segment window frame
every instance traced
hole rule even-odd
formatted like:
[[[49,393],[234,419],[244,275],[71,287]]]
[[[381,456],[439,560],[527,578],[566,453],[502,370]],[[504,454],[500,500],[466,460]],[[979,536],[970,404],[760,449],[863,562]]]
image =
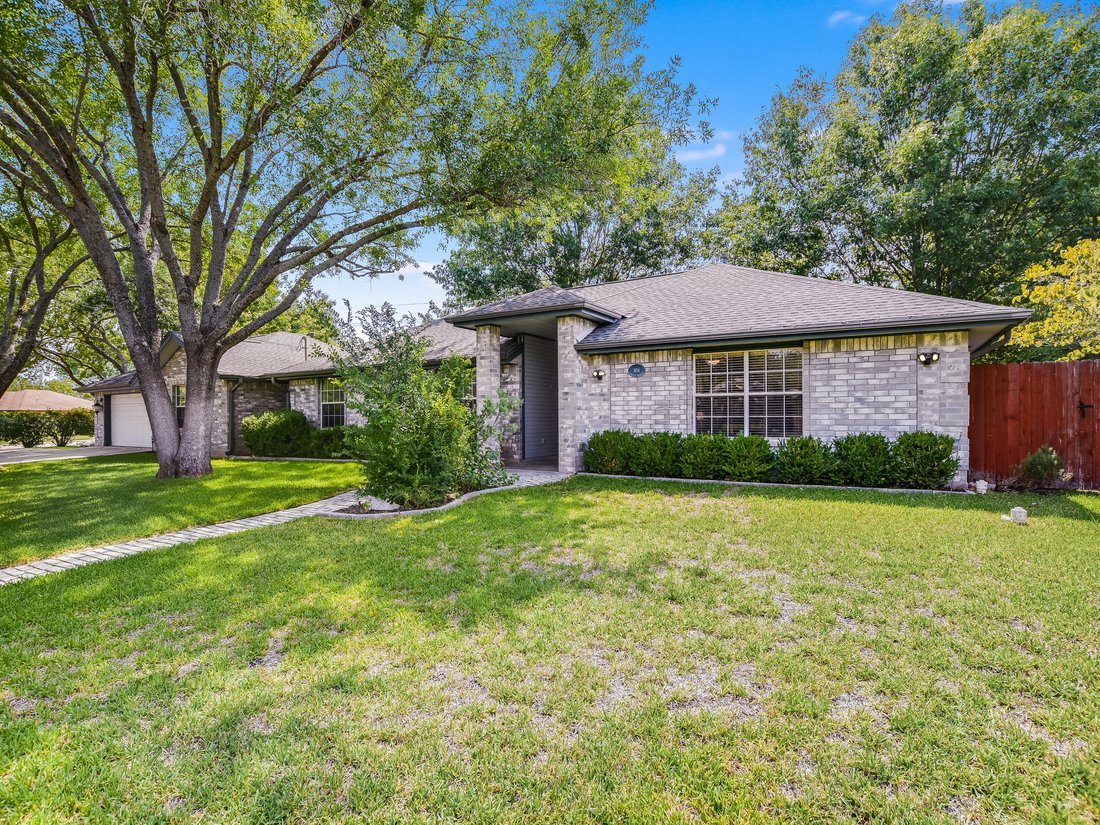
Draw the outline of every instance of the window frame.
[[[186,386],[182,384],[173,384],[171,393],[173,404],[175,411],[177,427],[182,429],[184,421],[186,406]]]
[[[346,403],[346,389],[333,378],[324,378],[319,380],[319,429],[328,429],[346,425],[347,416]],[[326,400],[326,393],[332,393],[339,392],[339,400]],[[333,412],[326,412],[326,407],[340,407],[338,416]]]
[[[807,352],[802,344],[761,348],[747,348],[716,350],[693,350],[692,355],[691,411],[691,431],[698,434],[698,401],[700,397],[741,398],[743,402],[741,434],[750,434],[751,396],[761,397],[776,396],[780,397],[797,396],[799,400],[799,411],[800,425],[799,432],[792,432],[782,436],[765,436],[774,446],[788,438],[806,434],[808,421]],[[749,357],[753,354],[763,355],[766,366],[768,354],[777,352],[798,352],[800,357],[800,389],[796,391],[770,391],[766,389],[754,391],[750,389]],[[699,393],[698,388],[698,368],[699,358],[711,357],[741,356],[742,360],[743,389],[739,392],[713,393]],[[764,426],[767,431],[767,417],[765,413]]]

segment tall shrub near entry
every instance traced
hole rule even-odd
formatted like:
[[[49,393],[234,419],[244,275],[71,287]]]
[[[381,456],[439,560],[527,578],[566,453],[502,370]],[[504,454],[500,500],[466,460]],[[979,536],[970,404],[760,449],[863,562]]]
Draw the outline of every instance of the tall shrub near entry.
[[[585,469],[589,472],[602,474],[619,475],[630,474],[633,465],[637,439],[633,433],[620,430],[609,430],[594,433],[583,447],[583,458]]]
[[[362,483],[358,492],[406,507],[434,506],[466,492],[507,483],[508,477],[502,466],[499,444],[503,423],[515,402],[503,392],[480,411],[472,404],[473,370],[466,360],[455,356],[444,360],[437,369],[429,370],[424,363],[425,344],[407,324],[400,323],[389,305],[361,316],[372,344],[356,364],[345,360],[340,366],[347,396],[347,406],[361,414],[366,424],[347,431],[346,450],[362,464]]]

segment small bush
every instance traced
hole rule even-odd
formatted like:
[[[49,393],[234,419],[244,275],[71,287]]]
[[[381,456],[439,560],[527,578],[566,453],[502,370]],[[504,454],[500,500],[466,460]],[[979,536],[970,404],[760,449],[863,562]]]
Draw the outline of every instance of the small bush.
[[[302,412],[288,409],[267,410],[259,415],[244,417],[241,426],[242,436],[247,447],[257,456],[274,457],[300,457],[309,452],[312,445],[314,430]]]
[[[345,454],[345,442],[348,432],[354,428],[344,426],[321,429],[312,430],[308,453],[308,457],[329,459],[334,458],[342,458]]]
[[[723,479],[727,471],[730,439],[722,435],[714,434],[692,434],[683,437],[680,446],[679,469],[678,475],[683,478],[694,479]]]
[[[1034,452],[1025,457],[1022,462],[1012,468],[1014,486],[1036,489],[1050,488],[1059,486],[1072,478],[1067,472],[1064,464],[1053,448],[1045,445]]]
[[[680,470],[680,454],[682,435],[668,432],[656,432],[636,436],[629,472],[633,475],[655,477],[676,477]]]
[[[726,462],[723,475],[717,477],[733,481],[756,482],[764,482],[772,479],[776,464],[776,454],[767,438],[753,435],[739,435],[727,440],[726,455]]]
[[[835,476],[838,483],[846,485],[870,487],[881,487],[892,483],[893,473],[890,444],[885,435],[874,433],[859,433],[844,436],[835,440],[832,446],[836,464],[835,469]]]
[[[583,449],[583,459],[585,468],[589,472],[604,474],[623,475],[631,473],[636,449],[636,436],[627,431],[615,430],[608,430],[595,433],[589,438]]]
[[[916,489],[943,489],[952,481],[958,468],[959,461],[955,453],[955,440],[950,436],[923,431],[900,434],[890,449],[893,466],[893,483],[900,487]]]
[[[50,436],[56,445],[60,447],[67,446],[74,436],[78,434],[88,434],[94,432],[94,415],[90,409],[72,409],[47,414],[50,419]]]
[[[834,459],[830,447],[821,440],[812,436],[799,436],[788,438],[778,446],[776,455],[779,478],[783,483],[798,484],[827,484],[833,480]]]
[[[3,442],[8,443],[18,442],[25,448],[32,448],[40,445],[48,439],[53,432],[53,421],[51,413],[39,412],[15,411],[0,414],[4,422],[0,426],[0,430],[3,434]]]

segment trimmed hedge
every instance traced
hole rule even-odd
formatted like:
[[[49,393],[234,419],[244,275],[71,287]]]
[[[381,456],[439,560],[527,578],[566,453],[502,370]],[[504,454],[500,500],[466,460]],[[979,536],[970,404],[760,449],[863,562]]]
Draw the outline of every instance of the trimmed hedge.
[[[893,443],[878,433],[859,433],[841,437],[830,444],[810,435],[787,438],[775,448],[762,436],[656,433],[638,435],[618,429],[594,433],[582,450],[586,471],[603,474],[761,482],[768,481],[795,484],[832,484],[867,487],[894,486],[913,489],[943,489],[951,482],[959,465],[953,437],[927,432],[902,433]]]
[[[312,426],[301,411],[285,409],[277,409],[244,418],[241,425],[242,435],[245,443],[254,455],[268,457],[334,458],[343,456],[348,426],[319,429]]]

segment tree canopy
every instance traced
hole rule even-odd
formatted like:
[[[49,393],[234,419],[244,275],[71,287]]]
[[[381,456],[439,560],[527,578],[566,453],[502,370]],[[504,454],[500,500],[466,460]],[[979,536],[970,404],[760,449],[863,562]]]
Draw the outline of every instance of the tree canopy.
[[[673,68],[647,74],[637,53],[645,4],[631,0],[564,0],[555,3],[464,0],[345,0],[319,5],[270,0],[180,4],[167,0],[50,0],[4,7],[0,35],[0,164],[73,224],[100,276],[142,387],[164,476],[208,473],[214,378],[221,353],[277,318],[319,277],[338,270],[363,275],[396,270],[419,229],[450,223],[476,212],[528,202],[583,180],[601,180],[620,142],[659,124],[672,135],[684,127],[692,92],[675,86]],[[187,359],[187,406],[181,431],[159,370],[163,296],[156,286],[159,271],[166,273]],[[266,310],[241,319],[277,285],[281,298]]]
[[[1025,351],[1037,351],[1044,358],[1071,360],[1100,357],[1100,241],[1088,239],[1060,252],[1057,258],[1029,268],[1024,274],[1021,294],[1017,297],[1016,302],[1035,308],[1038,317],[1013,331],[1012,347]]]
[[[431,275],[447,290],[450,301],[456,306],[476,304],[554,284],[564,287],[664,273],[698,260],[705,254],[707,221],[716,192],[717,171],[688,173],[674,157],[672,144],[656,134],[628,149],[619,157],[617,173],[606,181],[588,181],[555,202],[544,202],[525,207],[479,216],[460,225],[455,233],[458,247]]]
[[[1100,12],[1016,4],[993,10],[974,0],[950,11],[937,1],[900,4],[889,21],[876,16],[855,38],[841,72],[831,84],[806,70],[788,90],[778,93],[744,141],[746,165],[743,183],[728,193],[718,222],[727,257],[751,265],[974,299],[1011,300],[1024,269],[1044,259],[1053,248],[1100,234],[1100,23]]]

